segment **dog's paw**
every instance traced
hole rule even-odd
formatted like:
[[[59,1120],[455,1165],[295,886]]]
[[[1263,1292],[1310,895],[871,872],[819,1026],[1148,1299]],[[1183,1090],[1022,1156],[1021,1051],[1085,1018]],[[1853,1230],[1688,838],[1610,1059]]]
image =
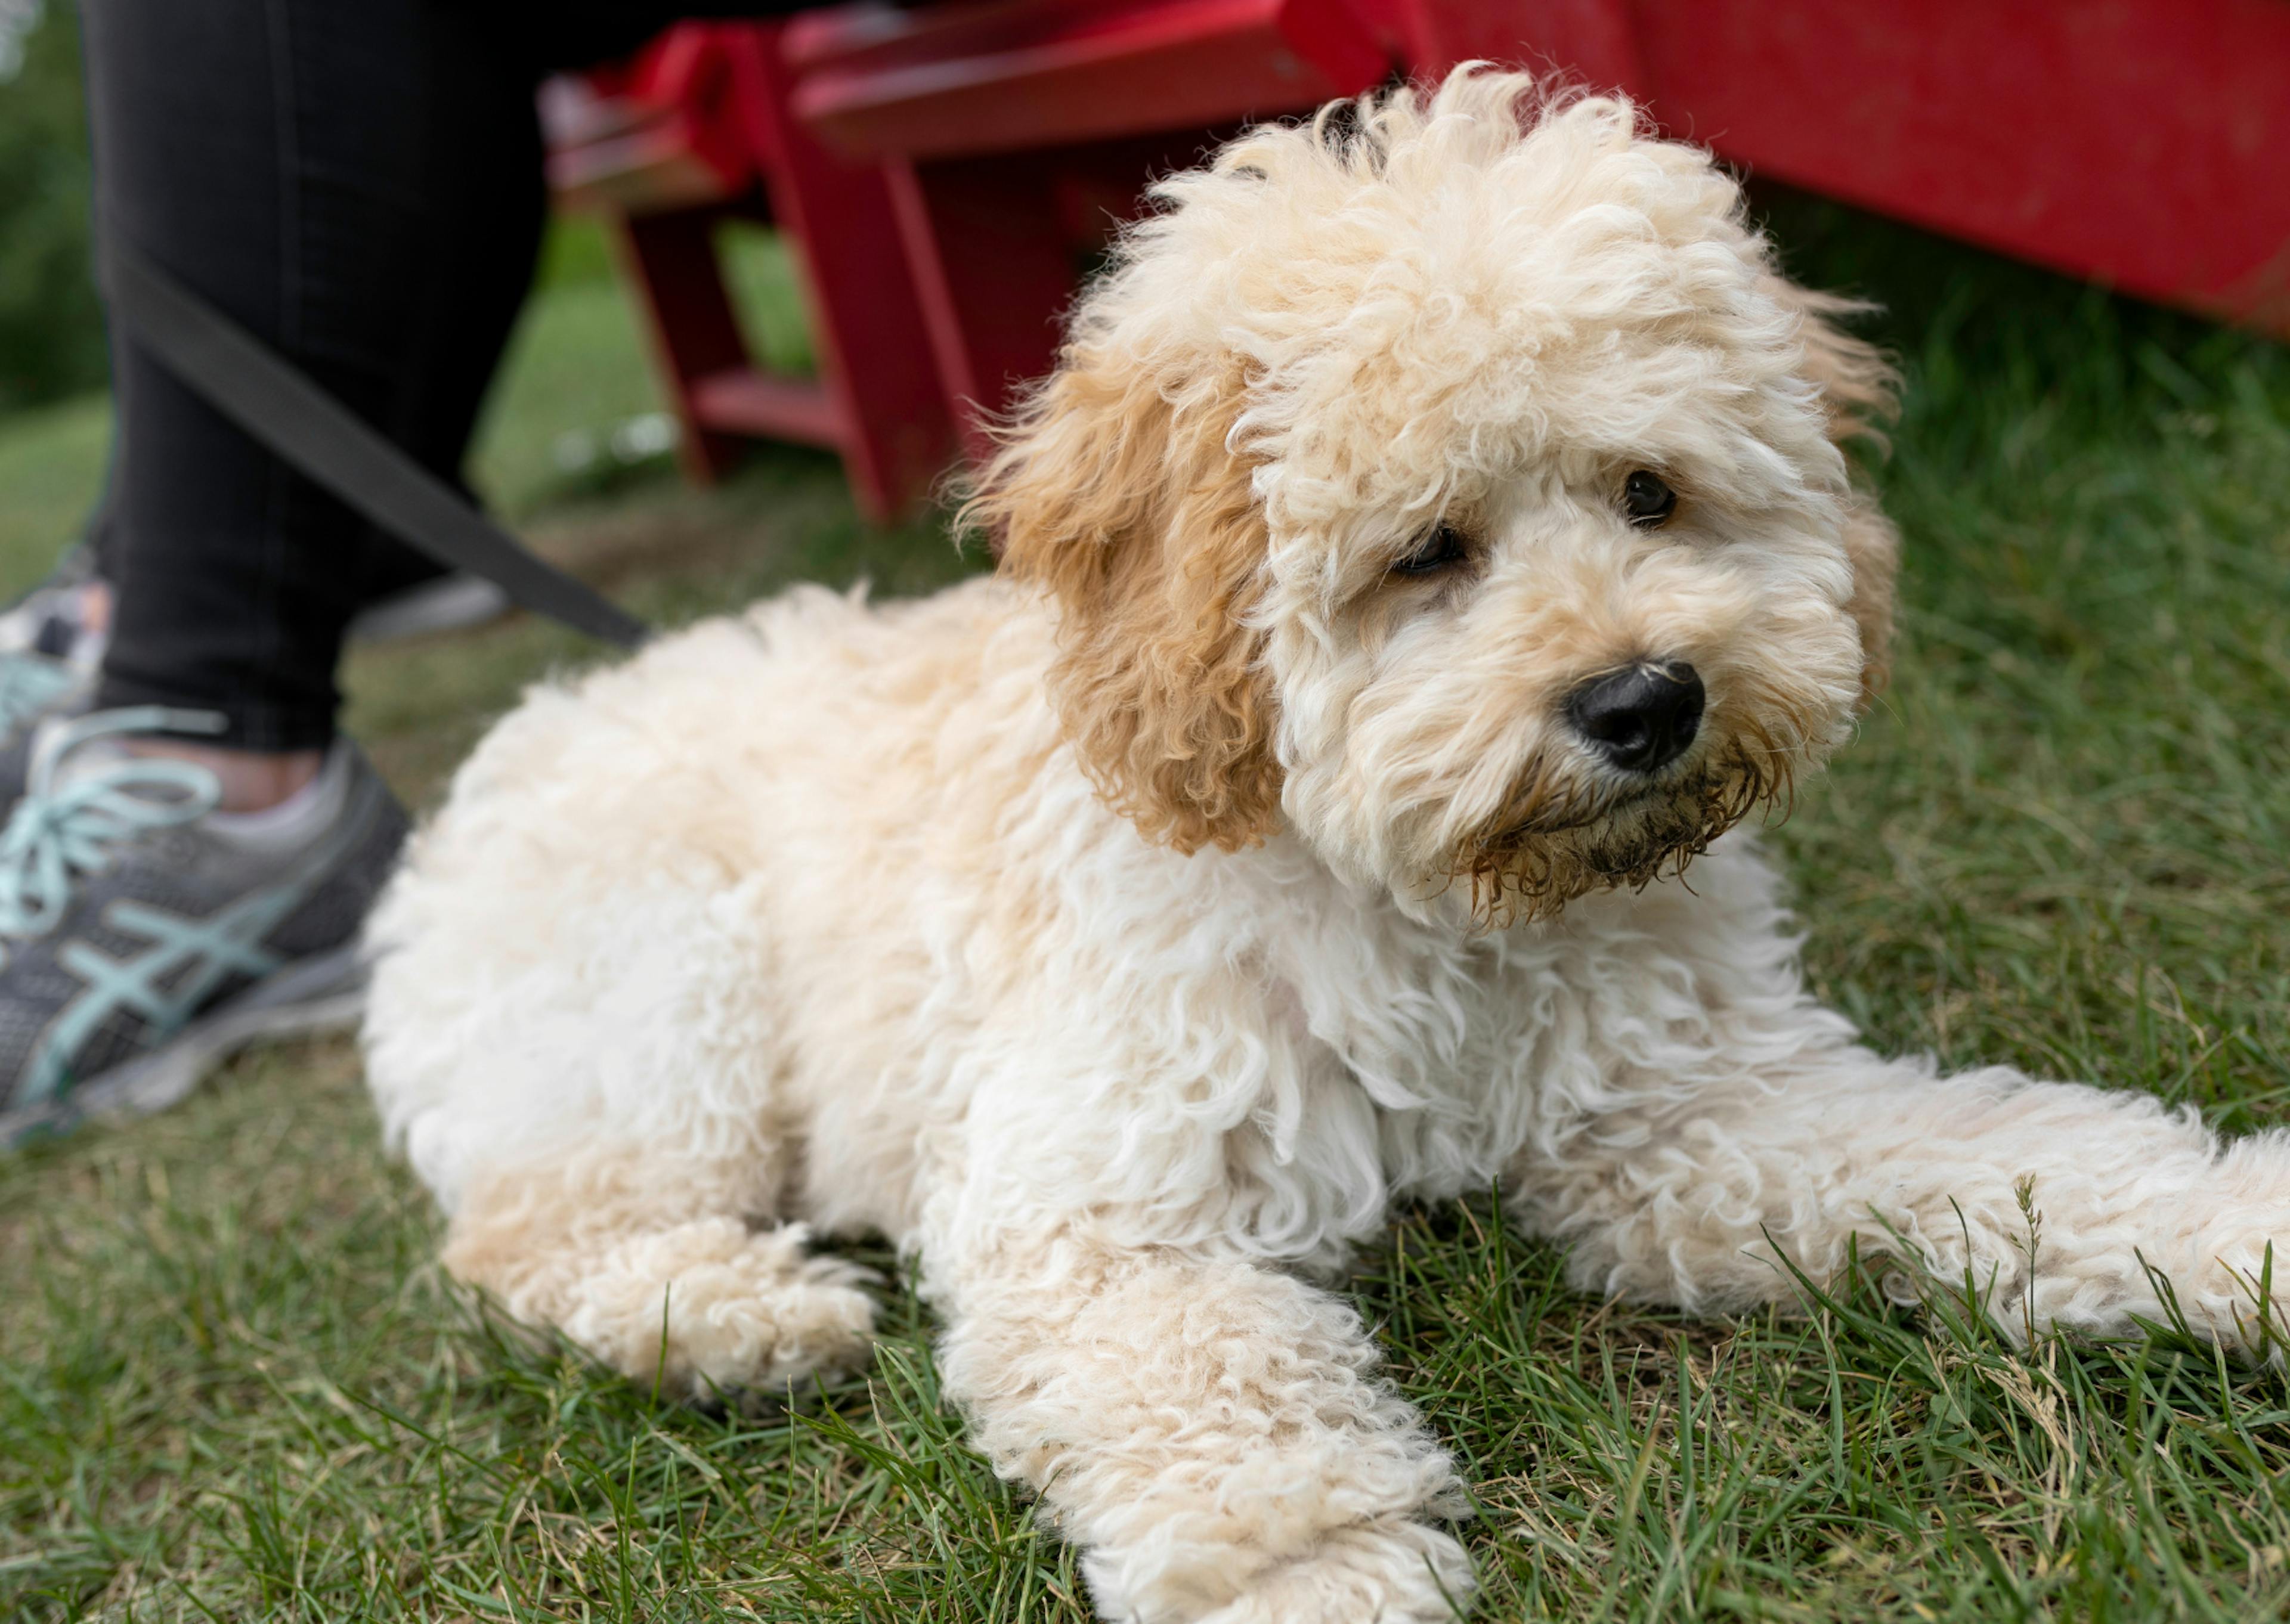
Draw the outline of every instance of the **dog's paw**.
[[[2290,1216],[2280,1221],[2237,1225],[2231,1218],[2210,1226],[2192,1244],[2189,1266],[2173,1284],[2170,1302],[2150,1311],[2148,1318],[2179,1320],[2197,1334],[2219,1342],[2244,1356],[2279,1364],[2290,1361]]]
[[[1458,1541],[1440,1530],[1419,1524],[1395,1523],[1356,1526],[1332,1532],[1311,1554],[1277,1564],[1255,1577],[1237,1599],[1206,1616],[1202,1624],[1443,1624],[1460,1616],[1476,1586],[1469,1561]]]
[[[1476,1588],[1471,1564],[1461,1544],[1445,1532],[1421,1524],[1382,1519],[1333,1531],[1301,1556],[1273,1563],[1250,1576],[1227,1598],[1204,1610],[1131,1607],[1117,1613],[1140,1624],[1444,1624],[1462,1615]]]
[[[2185,1204],[2180,1224],[2149,1241],[2139,1258],[2148,1282],[2158,1275],[2168,1282],[2170,1302],[2141,1306],[2143,1317],[2182,1319],[2189,1329],[2246,1356],[2282,1364],[2290,1349],[2290,1134],[2278,1130],[2250,1136],[2223,1148],[2205,1183]]]
[[[801,1225],[753,1234],[735,1220],[714,1218],[622,1241],[599,1258],[573,1288],[572,1311],[561,1321],[564,1331],[628,1375],[677,1396],[703,1399],[723,1393],[775,1390],[808,1376],[845,1372],[866,1362],[872,1324],[873,1302],[858,1286],[864,1272],[837,1260],[808,1255]]]

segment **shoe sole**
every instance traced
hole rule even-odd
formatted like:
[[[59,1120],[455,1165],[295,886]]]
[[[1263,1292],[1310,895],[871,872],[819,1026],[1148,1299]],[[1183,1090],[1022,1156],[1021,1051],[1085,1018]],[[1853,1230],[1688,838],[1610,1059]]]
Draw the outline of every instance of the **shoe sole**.
[[[186,1026],[158,1049],[107,1070],[57,1100],[0,1116],[0,1148],[14,1148],[32,1140],[59,1135],[87,1122],[120,1122],[163,1111],[182,1101],[220,1065],[249,1046],[268,1041],[345,1029],[356,1024],[364,1007],[364,972],[355,947],[347,946],[292,963]]]

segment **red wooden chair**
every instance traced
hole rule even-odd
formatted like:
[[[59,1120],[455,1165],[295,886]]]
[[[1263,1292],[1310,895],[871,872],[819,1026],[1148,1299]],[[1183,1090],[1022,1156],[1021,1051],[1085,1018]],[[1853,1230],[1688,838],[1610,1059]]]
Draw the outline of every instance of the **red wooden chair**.
[[[889,519],[917,504],[955,449],[950,419],[882,171],[834,153],[787,116],[789,85],[777,23],[681,24],[621,68],[554,84],[545,97],[552,186],[562,205],[599,212],[610,225],[628,281],[640,292],[657,372],[684,432],[679,448],[687,474],[703,484],[719,477],[750,438],[777,439],[832,449],[840,454],[858,507],[872,519]],[[723,280],[715,236],[720,223],[742,219],[776,224],[786,236],[807,294],[817,378],[775,375],[757,362]]]
[[[1591,84],[1627,87],[1667,125],[1755,172],[2144,297],[2290,333],[2290,5],[2273,0],[1388,0],[1404,18],[1423,71],[1477,55],[1563,63]]]
[[[2098,7],[2042,0],[956,0],[912,12],[874,4],[800,17],[786,31],[795,116],[842,149],[884,162],[943,379],[956,400],[993,409],[1051,361],[1055,314],[1070,292],[1084,215],[1126,209],[1149,164],[1189,160],[1218,127],[1363,90],[1395,69],[1431,76],[1471,56],[1562,68],[1583,84],[1627,88],[1669,127],[1762,172],[2140,294],[2290,332],[2290,6],[2280,0],[2129,0]]]
[[[795,117],[838,148],[883,162],[941,377],[973,455],[981,447],[975,413],[1004,406],[1014,384],[1045,371],[1054,356],[1057,316],[1109,219],[1129,212],[1147,173],[1191,162],[1215,132],[1253,117],[1293,112],[1368,87],[1391,71],[1392,53],[1346,0],[982,0],[910,10],[874,4],[801,15],[787,27]]]

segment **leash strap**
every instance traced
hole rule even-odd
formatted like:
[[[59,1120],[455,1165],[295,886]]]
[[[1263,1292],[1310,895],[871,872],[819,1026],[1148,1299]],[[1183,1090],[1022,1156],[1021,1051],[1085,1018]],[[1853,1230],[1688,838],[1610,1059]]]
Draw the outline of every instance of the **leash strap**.
[[[534,554],[271,350],[108,230],[100,233],[101,279],[111,307],[153,356],[252,437],[377,525],[443,564],[492,580],[522,607],[624,649],[639,645],[650,633],[643,622]]]

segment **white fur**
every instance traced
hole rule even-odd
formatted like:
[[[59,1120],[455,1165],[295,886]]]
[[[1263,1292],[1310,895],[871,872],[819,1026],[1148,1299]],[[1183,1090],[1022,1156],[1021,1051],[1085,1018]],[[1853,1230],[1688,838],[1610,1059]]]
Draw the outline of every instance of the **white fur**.
[[[1245,614],[1277,716],[1281,820],[1259,844],[1157,845],[1099,795],[1056,696],[1063,610],[1040,588],[1005,579],[885,607],[806,588],[529,699],[478,748],[377,914],[367,1056],[387,1128],[451,1214],[455,1270],[632,1372],[695,1393],[860,1359],[869,1309],[852,1272],[802,1252],[803,1232],[885,1232],[916,1258],[945,1323],[944,1377],[996,1468],[1038,1492],[1110,1618],[1147,1621],[1439,1620],[1470,1590],[1446,1455],[1386,1385],[1357,1316],[1321,1287],[1402,1196],[1447,1197],[1501,1180],[1519,1223],[1568,1243],[1583,1287],[1720,1310],[1791,1297],[1767,1237],[1816,1278],[1838,1271],[1849,1244],[1990,1288],[1997,1320],[2118,1334],[2160,1308],[2140,1257],[2169,1276],[2193,1324],[2230,1344],[2251,1340],[2246,1276],[2290,1224],[2290,1148],[2274,1133],[2229,1146],[2149,1098],[1880,1058],[1806,995],[1773,870],[1749,834],[1726,835],[1678,881],[1576,894],[1498,928],[1452,864],[1530,770],[1597,808],[1600,838],[1638,839],[1623,787],[1565,731],[1558,700],[1586,675],[1650,651],[1692,658],[1711,685],[1704,761],[1751,724],[1807,767],[1849,729],[1863,652],[1847,527],[1862,519],[1828,431],[1805,321],[1703,156],[1636,134],[1627,108],[1585,100],[1518,124],[1519,83],[1463,74],[1430,100],[1385,103],[1373,164],[1304,130],[1260,132],[1169,196],[1077,320],[1076,373],[1095,341],[1141,373],[1218,356],[1247,380],[1227,444],[1263,527]],[[1468,511],[1483,552],[1468,576],[1428,590],[1382,573],[1429,514]],[[1674,532],[1637,532],[1612,513],[1607,481],[1625,466],[1662,467],[1691,500]],[[2032,1276],[2014,1188],[2030,1180],[2046,1226]]]

